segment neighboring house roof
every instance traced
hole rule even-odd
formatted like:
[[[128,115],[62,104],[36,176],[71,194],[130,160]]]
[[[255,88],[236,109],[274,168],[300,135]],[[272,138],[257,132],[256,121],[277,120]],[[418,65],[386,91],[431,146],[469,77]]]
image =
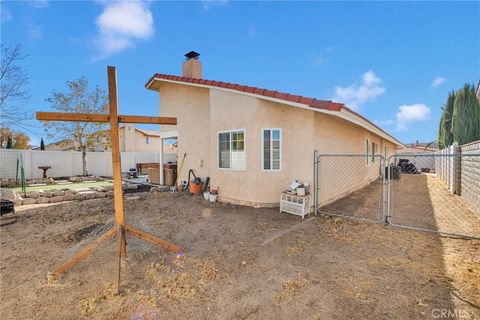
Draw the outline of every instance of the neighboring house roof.
[[[433,147],[421,146],[411,146],[407,145],[405,148],[399,149],[396,151],[399,152],[405,151],[410,152],[434,152],[438,151],[438,149]]]
[[[254,87],[224,82],[202,79],[191,78],[172,75],[162,74],[156,73],[149,79],[145,85],[146,89],[152,89],[152,85],[156,82],[168,82],[200,87],[211,88],[227,91],[230,91],[242,94],[249,95],[268,100],[278,102],[325,113],[337,116],[369,130],[390,141],[399,146],[404,146],[401,142],[373,123],[364,117],[342,104],[328,100],[319,100],[315,98],[311,98],[277,91]]]
[[[160,135],[159,131],[147,130],[135,128],[138,131],[142,133],[147,136],[151,136],[160,137]]]
[[[147,130],[135,128],[135,130],[147,136],[161,137],[160,136],[160,132],[159,131],[151,130]],[[118,129],[124,129],[125,127],[126,126],[122,126]]]

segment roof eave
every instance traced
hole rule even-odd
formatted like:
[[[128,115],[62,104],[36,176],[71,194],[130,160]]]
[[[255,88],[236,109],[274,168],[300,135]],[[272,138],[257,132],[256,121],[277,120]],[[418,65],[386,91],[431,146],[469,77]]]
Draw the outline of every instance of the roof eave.
[[[405,147],[405,145],[382,129],[377,126],[367,119],[350,109],[344,106],[343,104],[330,101],[323,101],[328,103],[326,107],[323,108],[319,107],[313,107],[307,104],[296,102],[255,93],[237,90],[232,88],[208,85],[194,82],[188,82],[172,79],[168,79],[157,77],[155,73],[147,82],[145,86],[147,90],[156,90],[151,88],[152,85],[155,81],[180,84],[224,91],[239,94],[251,96],[261,99],[302,108],[309,110],[328,114],[339,117],[358,125],[386,139],[400,147]],[[352,117],[358,121],[352,121],[348,116]],[[347,114],[347,117],[341,116]]]

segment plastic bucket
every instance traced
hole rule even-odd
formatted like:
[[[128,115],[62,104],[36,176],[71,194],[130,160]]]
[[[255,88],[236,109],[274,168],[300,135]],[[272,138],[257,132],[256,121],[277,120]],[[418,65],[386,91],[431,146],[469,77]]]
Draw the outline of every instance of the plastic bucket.
[[[209,201],[213,203],[214,202],[216,202],[217,198],[218,195],[216,194],[210,194],[209,197]]]

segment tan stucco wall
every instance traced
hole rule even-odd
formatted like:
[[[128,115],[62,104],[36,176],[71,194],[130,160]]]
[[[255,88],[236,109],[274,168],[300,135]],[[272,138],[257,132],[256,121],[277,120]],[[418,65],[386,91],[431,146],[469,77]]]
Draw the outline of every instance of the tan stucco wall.
[[[177,117],[177,126],[160,126],[160,132],[178,130],[178,146],[177,150],[178,158],[179,163],[186,152],[187,154],[183,168],[178,181],[187,180],[188,169],[193,169],[196,175],[203,178],[210,176],[210,137],[209,128],[210,124],[209,97],[209,90],[201,88],[194,88],[181,85],[171,84],[163,84],[160,88],[160,116],[168,116]]]
[[[159,88],[160,98],[160,115],[177,117],[178,124],[174,126],[162,126],[161,131],[178,130],[178,155],[179,161],[185,151],[187,155],[183,171],[180,175],[180,180],[187,180],[188,169],[193,169],[197,175],[203,179],[208,176],[211,178],[211,185],[219,187],[219,200],[259,206],[278,204],[280,193],[289,186],[293,178],[309,182],[313,188],[313,150],[325,153],[365,153],[365,138],[378,144],[378,152],[382,154],[384,145],[390,147],[392,154],[395,149],[393,144],[373,134],[367,130],[336,117],[236,93],[213,89],[191,87],[183,85],[163,83]],[[245,128],[246,162],[246,169],[242,171],[218,168],[218,132]],[[281,146],[282,150],[281,171],[262,171],[261,156],[262,128],[280,128],[282,132]],[[353,187],[364,184],[378,175],[378,162],[367,167],[364,156],[355,165],[359,167],[355,175],[345,175],[342,179],[350,179],[354,182]],[[344,187],[330,183],[331,186],[325,197],[330,199],[346,192]],[[324,182],[339,180],[338,171],[332,170],[326,172]]]
[[[375,180],[379,177],[381,159],[375,156],[375,161],[368,164],[366,156],[321,156],[319,167],[319,186],[320,190],[319,195],[321,205],[327,204],[349,193],[362,187]],[[384,147],[387,147],[387,157],[395,152],[396,148],[394,144],[365,129],[340,118],[324,114],[315,113],[315,135],[314,148],[321,154],[344,154],[361,155],[367,153],[366,140],[370,140],[370,153],[371,151],[371,142],[378,144],[377,154],[384,156]]]
[[[160,152],[160,138],[155,136],[149,136],[150,138],[150,144],[146,144],[146,138],[147,136],[142,133],[138,131],[136,131],[135,136],[135,146],[136,152]]]
[[[119,128],[120,146],[120,150],[123,152],[160,152],[160,138],[155,136],[150,136],[150,144],[146,144],[146,135],[136,130],[133,126],[129,131],[127,127],[127,133],[125,136],[125,127]]]
[[[210,94],[211,110],[210,120],[211,126],[210,133],[211,141],[210,145],[214,146],[210,151],[212,162],[211,168],[212,184],[220,187],[219,198],[225,200],[258,205],[270,205],[279,202],[280,193],[289,186],[293,178],[311,182],[313,168],[312,159],[313,111],[303,110],[251,97],[212,89]],[[232,130],[235,129],[246,129],[246,171],[237,171],[217,168],[217,137],[219,131]],[[282,128],[282,158],[281,171],[262,171],[261,155],[262,128]]]

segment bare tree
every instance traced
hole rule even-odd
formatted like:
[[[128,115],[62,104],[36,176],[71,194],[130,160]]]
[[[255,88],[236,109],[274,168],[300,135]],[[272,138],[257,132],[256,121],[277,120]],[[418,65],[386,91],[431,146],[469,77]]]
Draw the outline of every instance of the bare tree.
[[[20,64],[26,57],[19,44],[11,47],[1,43],[1,49],[0,86],[0,127],[23,127],[21,122],[31,118],[31,114],[24,110],[24,104],[29,98],[28,82],[29,78],[26,71]]]
[[[52,91],[51,96],[45,100],[49,102],[52,108],[62,112],[85,113],[108,113],[108,98],[105,90],[97,86],[90,91],[88,81],[83,77],[74,81],[67,81],[68,90],[65,92]],[[73,140],[75,145],[82,151],[82,157],[83,175],[87,175],[86,164],[86,155],[87,147],[93,144],[92,140],[94,140],[98,131],[105,129],[106,125],[101,123],[87,122],[52,122],[45,122],[45,128],[48,138],[70,139]]]
[[[20,132],[16,132],[13,137],[14,141],[14,148],[17,149],[31,149],[30,140],[30,139],[27,134]]]

